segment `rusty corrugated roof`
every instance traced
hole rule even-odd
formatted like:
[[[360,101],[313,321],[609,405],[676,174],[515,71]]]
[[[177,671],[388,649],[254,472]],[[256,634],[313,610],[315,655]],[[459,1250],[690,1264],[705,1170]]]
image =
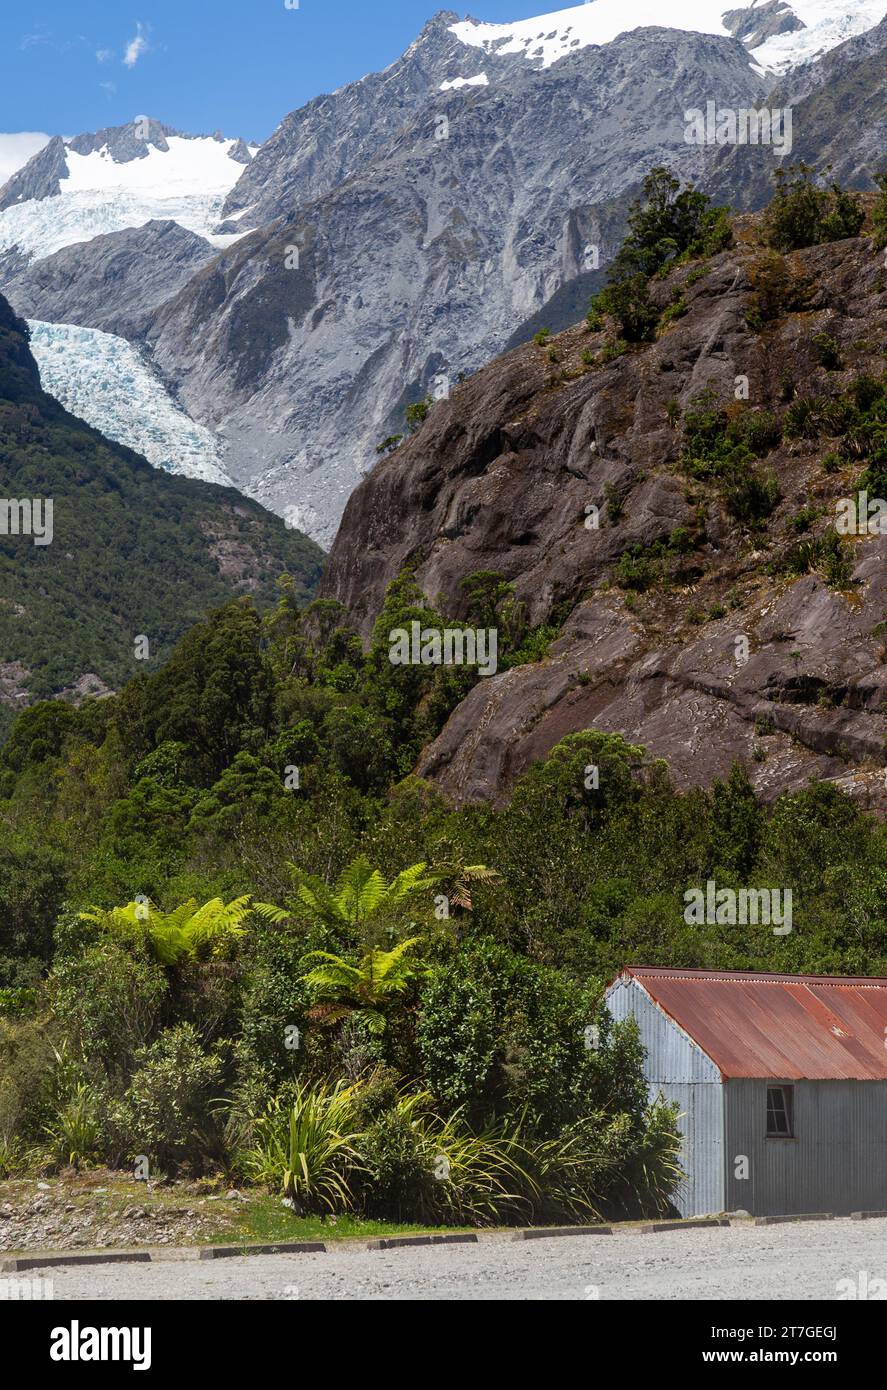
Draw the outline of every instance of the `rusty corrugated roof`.
[[[785,975],[749,972],[714,972],[628,966],[622,976],[634,978],[658,1004],[713,1060],[725,1078],[822,1079],[887,1080],[887,979]]]

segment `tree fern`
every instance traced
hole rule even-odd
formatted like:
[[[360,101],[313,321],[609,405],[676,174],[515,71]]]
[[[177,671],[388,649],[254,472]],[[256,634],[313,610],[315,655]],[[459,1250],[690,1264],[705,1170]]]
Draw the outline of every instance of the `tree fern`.
[[[246,934],[245,921],[254,913],[266,921],[279,922],[288,916],[284,911],[269,904],[253,904],[248,894],[226,903],[220,898],[214,898],[201,905],[193,898],[166,914],[147,902],[134,902],[107,911],[96,907],[80,914],[81,919],[99,926],[103,932],[131,942],[142,940],[154,956],[163,966],[172,967],[187,959],[199,959],[223,956],[235,941]]]
[[[303,963],[317,962],[303,978],[315,994],[316,1005],[311,1015],[318,1021],[327,1026],[353,1015],[360,1017],[372,1032],[382,1033],[387,1025],[386,1014],[426,968],[421,962],[407,959],[407,955],[420,941],[420,937],[411,937],[388,951],[373,949],[366,953],[356,965],[339,956],[326,952],[313,952],[304,958]]]

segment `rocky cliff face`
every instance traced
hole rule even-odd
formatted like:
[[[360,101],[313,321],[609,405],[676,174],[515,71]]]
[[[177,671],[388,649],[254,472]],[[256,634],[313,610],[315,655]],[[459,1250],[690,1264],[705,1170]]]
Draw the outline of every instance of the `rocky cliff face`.
[[[752,223],[741,228],[739,244],[704,267],[677,271],[655,291],[664,305],[678,292],[688,309],[652,343],[602,362],[602,335],[578,325],[544,347],[527,343],[490,365],[435,406],[419,434],[374,468],[350,500],[330,559],[323,592],[344,602],[366,635],[389,583],[409,560],[426,594],[455,616],[463,612],[460,579],[482,569],[497,569],[513,583],[534,623],[561,623],[547,660],[481,680],[455,712],[418,768],[458,801],[501,796],[521,773],[566,734],[592,727],[620,733],[667,760],[682,785],[708,783],[740,759],[764,796],[818,777],[841,779],[881,798],[887,709],[884,636],[887,535],[836,536],[836,499],[856,496],[863,459],[841,451],[842,401],[861,377],[883,379],[887,292],[882,257],[865,236],[793,254],[789,266],[804,290],[802,307],[750,328],[760,262]],[[753,475],[778,481],[779,505],[756,525],[738,519],[721,487],[689,464],[694,416],[703,406],[761,432]],[[832,367],[822,365],[821,332],[836,344]],[[827,560],[834,547],[841,553],[831,572]]]
[[[831,176],[846,187],[868,188],[872,174],[883,167],[887,145],[887,16],[876,27],[838,47],[818,61],[783,76],[767,101],[776,108],[791,107],[793,115],[793,145],[791,158],[831,171]],[[765,206],[772,190],[774,173],[780,161],[771,147],[747,147],[717,150],[704,178],[706,190],[718,200],[725,200],[737,209],[752,210]]]
[[[426,84],[423,47],[405,59],[397,81],[425,88],[421,107],[400,116],[401,127],[375,159],[316,200],[294,208],[289,165],[284,180],[268,182],[268,212],[288,204],[287,215],[246,237],[198,274],[146,327],[145,340],[191,414],[221,431],[229,443],[224,466],[245,490],[328,544],[345,502],[383,437],[402,428],[404,407],[487,362],[554,294],[612,254],[622,229],[610,212],[655,162],[669,162],[694,178],[702,174],[707,151],[684,142],[684,110],[703,103],[714,82],[723,101],[742,108],[763,96],[765,86],[734,39],[644,29],[538,70],[525,64],[505,81],[438,91]],[[312,166],[298,188],[311,190],[328,179]]]
[[[141,227],[98,236],[88,242],[66,247],[34,264],[13,252],[0,265],[4,272],[5,292],[20,314],[25,318],[99,329],[125,337],[136,337],[143,320],[192,279],[195,273],[217,254],[206,241],[172,221],[152,221]]]

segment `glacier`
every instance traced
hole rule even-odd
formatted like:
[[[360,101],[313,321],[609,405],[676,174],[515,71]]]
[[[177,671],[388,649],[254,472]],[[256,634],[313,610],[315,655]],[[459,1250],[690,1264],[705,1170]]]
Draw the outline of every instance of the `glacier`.
[[[124,338],[94,329],[30,320],[31,346],[44,389],[70,411],[114,441],[134,449],[155,466],[166,471],[230,487],[236,486],[221,464],[217,439],[210,430],[194,422],[178,405],[143,355]]]
[[[218,221],[225,195],[185,194],[175,197],[147,196],[116,189],[112,195],[96,190],[87,190],[42,200],[29,200],[0,212],[0,252],[17,248],[33,260],[41,260],[69,246],[87,242],[100,235],[140,227],[151,221],[173,221],[222,249],[239,239],[237,234],[217,236],[211,231]]]

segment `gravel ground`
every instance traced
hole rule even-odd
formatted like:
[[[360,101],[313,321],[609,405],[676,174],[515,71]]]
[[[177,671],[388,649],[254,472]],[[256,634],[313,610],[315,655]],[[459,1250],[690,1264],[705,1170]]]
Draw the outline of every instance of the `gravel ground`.
[[[52,1278],[55,1299],[412,1300],[589,1300],[835,1299],[848,1296],[838,1285],[841,1280],[887,1279],[887,1221],[853,1222],[847,1219],[766,1227],[709,1228],[649,1235],[625,1232],[608,1237],[575,1236],[518,1242],[499,1236],[482,1236],[477,1244],[370,1251],[351,1244],[322,1254],[255,1256],[207,1262],[172,1257],[156,1264],[58,1268],[31,1272],[29,1277]]]

